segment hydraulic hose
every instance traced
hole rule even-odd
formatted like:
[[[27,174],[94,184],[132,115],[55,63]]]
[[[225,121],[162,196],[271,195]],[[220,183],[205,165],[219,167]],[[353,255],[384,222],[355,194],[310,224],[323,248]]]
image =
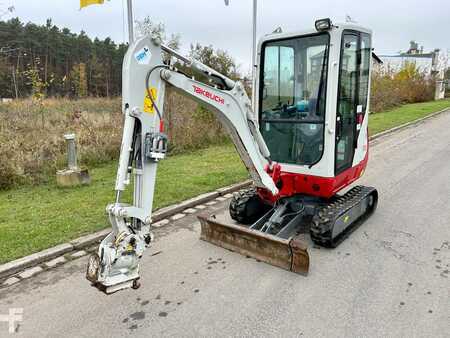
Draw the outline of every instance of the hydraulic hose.
[[[150,77],[153,71],[159,68],[164,68],[168,69],[170,67],[167,65],[158,65],[154,67],[147,73],[145,82],[147,94],[152,103],[152,104],[156,111],[160,122],[160,132],[163,132],[164,121],[163,120],[162,115],[158,107],[155,102],[150,89],[149,87],[149,83]]]

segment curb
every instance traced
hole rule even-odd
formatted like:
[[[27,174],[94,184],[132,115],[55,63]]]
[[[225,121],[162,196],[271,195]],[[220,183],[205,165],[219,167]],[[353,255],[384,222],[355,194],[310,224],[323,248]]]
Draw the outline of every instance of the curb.
[[[208,202],[216,198],[239,190],[251,185],[252,181],[247,179],[246,181],[228,186],[228,187],[218,189],[216,191],[200,195],[182,202],[178,204],[160,209],[152,215],[152,222],[154,223],[166,218],[174,215],[186,209],[191,208],[194,206]]]
[[[25,269],[41,264],[54,258],[68,253],[86,248],[100,242],[107,235],[112,231],[109,229],[105,229],[95,233],[83,236],[66,243],[18,259],[7,263],[0,266],[0,279],[5,279]],[[202,204],[249,186],[253,183],[250,179],[246,181],[228,186],[209,193],[203,194],[174,205],[163,208],[158,210],[153,214],[152,219],[153,223],[174,215],[179,213],[194,206]]]
[[[84,236],[73,240],[68,243],[62,244],[22,258],[0,265],[0,279],[2,280],[11,276],[25,269],[41,264],[54,258],[68,253],[86,248],[100,242],[106,235],[110,233],[110,229],[105,229],[95,233]],[[163,220],[195,206],[206,203],[215,199],[249,186],[253,183],[250,179],[243,182],[218,189],[212,192],[203,194],[174,205],[162,208],[158,210],[153,214],[152,219],[153,223]],[[379,133],[369,137],[370,142],[396,132],[421,123],[429,119],[433,118],[446,112],[450,112],[449,107],[421,118],[390,129]]]
[[[377,139],[388,135],[401,130],[406,129],[411,126],[415,126],[427,120],[431,119],[440,115],[446,112],[450,112],[450,108],[448,107],[444,109],[426,116],[406,123],[381,132],[369,137],[369,141],[373,141]]]
[[[43,262],[62,255],[74,250],[73,245],[66,243],[33,254],[7,263],[0,266],[0,278],[7,277],[20,271]]]

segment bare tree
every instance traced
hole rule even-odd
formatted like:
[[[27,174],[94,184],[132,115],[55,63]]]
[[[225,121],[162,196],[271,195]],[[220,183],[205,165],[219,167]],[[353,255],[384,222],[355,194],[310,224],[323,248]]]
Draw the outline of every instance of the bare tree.
[[[4,6],[1,2],[0,5],[0,19],[7,15],[8,15],[14,12],[15,11],[15,7],[14,6],[10,6],[5,9],[3,9]]]
[[[162,43],[166,44],[166,45],[175,50],[178,50],[180,46],[180,40],[181,38],[179,34],[172,34],[168,38],[166,34],[166,29],[164,23],[157,23],[153,22],[149,16],[148,16],[141,20],[136,20],[135,24],[138,38],[147,35],[160,39]]]

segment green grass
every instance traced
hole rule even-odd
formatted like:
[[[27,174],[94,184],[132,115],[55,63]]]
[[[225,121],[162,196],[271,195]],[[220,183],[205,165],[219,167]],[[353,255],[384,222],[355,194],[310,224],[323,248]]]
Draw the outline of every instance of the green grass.
[[[378,133],[392,128],[408,122],[416,120],[446,108],[450,107],[450,99],[445,99],[445,100],[425,102],[424,103],[408,104],[392,110],[380,113],[371,114],[369,120],[369,134],[374,135]]]
[[[24,187],[14,190],[0,192],[0,263],[2,263],[33,253],[109,226],[105,213],[106,204],[113,202],[115,195],[113,191],[116,167],[116,162],[111,164],[89,170],[93,181],[90,186],[68,189],[57,188],[54,183],[33,187]],[[214,146],[187,154],[172,156],[161,162],[159,166],[154,205],[155,208],[160,208],[224,186],[242,181],[248,177],[247,173],[231,143],[221,146]],[[132,193],[128,192],[124,199],[129,199]]]
[[[107,165],[91,169],[90,172],[93,182],[90,186],[71,189],[56,188],[55,183],[32,187],[26,186],[13,190],[0,192],[0,263],[2,263],[33,253],[109,226],[105,213],[105,206],[115,200],[113,190],[117,163],[113,162]],[[154,206],[157,209],[221,187],[241,181],[248,177],[245,169],[232,145],[226,144],[221,146],[212,146],[207,149],[181,155],[170,156],[159,165]],[[374,134],[422,117],[450,106],[450,99],[440,101],[406,105],[388,112],[373,114],[369,117],[370,134]],[[126,193],[125,199],[130,199],[130,192]]]

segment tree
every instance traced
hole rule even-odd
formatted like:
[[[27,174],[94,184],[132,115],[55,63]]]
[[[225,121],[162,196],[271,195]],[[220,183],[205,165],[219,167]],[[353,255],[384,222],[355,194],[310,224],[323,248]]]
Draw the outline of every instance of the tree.
[[[78,63],[80,64],[75,64],[72,69],[70,76],[74,91],[76,96],[79,97],[86,97],[88,94],[88,89],[86,71],[86,64],[84,63]]]
[[[167,38],[165,25],[162,23],[156,23],[151,20],[149,15],[142,20],[136,20],[136,26],[137,36],[140,37],[148,35],[159,39],[162,43],[175,50],[179,49],[181,43],[180,42],[181,38],[179,34],[172,34]]]
[[[31,87],[32,91],[31,91],[33,99],[40,101],[46,97],[46,90],[49,85],[53,80],[45,81],[42,76],[44,69],[41,65],[40,58],[36,58],[33,64],[29,64],[27,69],[24,73],[24,75],[27,80],[26,84]]]
[[[195,45],[191,44],[190,52],[190,56],[230,78],[236,80],[241,78],[241,74],[239,72],[239,68],[236,64],[235,60],[225,51],[219,49],[215,50],[212,45],[207,46],[203,46],[198,43]]]
[[[65,27],[61,29],[54,25],[51,20],[47,20],[46,25],[38,25],[31,23],[23,24],[17,17],[6,21],[0,21],[0,96],[11,97],[11,88],[14,97],[16,85],[19,97],[25,97],[33,94],[33,87],[30,83],[30,69],[36,69],[36,60],[40,59],[39,76],[43,82],[49,84],[45,89],[45,94],[51,96],[58,96],[73,95],[79,83],[72,83],[72,78],[77,80],[79,76],[73,77],[75,73],[79,72],[79,65],[84,63],[87,82],[87,93],[91,94],[92,87],[96,89],[95,95],[102,96],[116,96],[121,94],[121,74],[123,57],[127,49],[127,45],[117,45],[110,39],[92,41],[85,33],[75,34]],[[74,72],[74,68],[78,68],[77,72]]]
[[[17,18],[13,18],[7,21],[0,21],[0,97],[15,97],[16,88],[19,97],[25,97],[39,93],[48,96],[62,96],[73,95],[82,97],[86,95],[105,96],[116,96],[121,95],[122,64],[124,56],[128,48],[127,44],[117,44],[109,38],[103,40],[97,39],[91,40],[84,31],[77,34],[73,33],[67,28],[56,27],[50,19],[43,25],[38,25],[30,22],[25,24]],[[236,79],[240,78],[239,69],[232,57],[226,51],[216,50],[211,46],[204,46],[197,44],[191,46],[191,56],[231,78]],[[155,23],[147,16],[143,21],[136,21],[136,30],[138,36],[149,34],[158,38],[166,45],[176,50],[180,48],[180,34],[167,34],[165,25],[161,23]],[[41,81],[44,85],[41,90],[36,91],[37,86]],[[191,72],[182,65],[177,64],[184,71]],[[195,73],[196,79],[202,77]],[[167,56],[163,61],[168,62]]]
[[[14,70],[10,67],[8,65],[4,60],[5,59],[0,59],[0,98],[10,98],[15,96],[14,91],[14,85],[12,76],[12,72],[14,72]]]

